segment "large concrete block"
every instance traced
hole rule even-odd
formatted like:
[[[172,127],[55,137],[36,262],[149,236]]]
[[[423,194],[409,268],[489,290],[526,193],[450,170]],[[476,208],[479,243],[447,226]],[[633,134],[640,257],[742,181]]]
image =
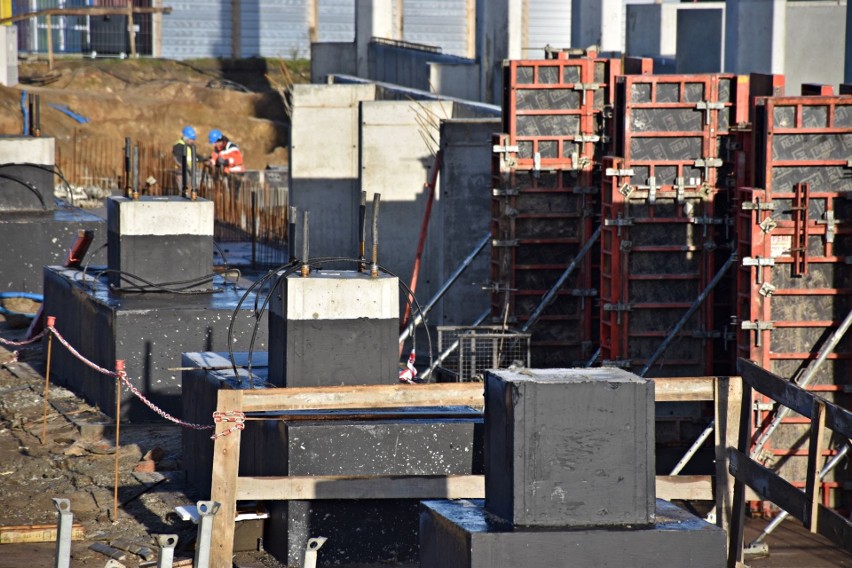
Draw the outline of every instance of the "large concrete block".
[[[119,288],[133,289],[138,286],[147,287],[147,283],[162,284],[182,282],[204,278],[212,272],[214,222],[214,202],[205,199],[191,200],[176,196],[144,196],[137,200],[120,197],[110,197],[107,202],[108,248],[109,281],[112,286]],[[201,282],[188,289],[210,289],[210,282]],[[138,280],[127,275],[133,275],[144,280]]]
[[[78,230],[88,230],[94,232],[94,243],[103,242],[106,236],[106,225],[103,219],[78,209],[57,209],[47,212],[28,212],[6,213],[0,215],[0,291],[41,293],[43,285],[43,267],[49,265],[60,265],[65,262],[70,249],[76,238]],[[106,264],[105,250],[92,246],[84,261],[94,266]]]
[[[322,418],[316,412],[302,412],[288,420],[250,421],[242,433],[239,475],[462,475],[483,473],[482,444],[483,426],[481,414],[467,408],[447,408],[413,408],[382,410],[334,411],[334,419]],[[329,565],[361,565],[365,563],[417,562],[419,502],[415,500],[320,500],[311,501],[284,501],[266,502],[271,515],[267,522],[265,548],[288,566],[302,566],[308,538],[323,534],[331,540],[322,549],[322,560]],[[267,366],[264,352],[253,355],[251,382],[246,367],[247,353],[234,354],[240,378],[235,378],[231,370],[216,370],[231,365],[226,354],[206,353],[185,353],[182,365],[198,369],[183,371],[183,414],[186,420],[204,423],[210,421],[219,390],[266,388]],[[193,455],[193,460],[184,460],[187,482],[199,498],[209,498],[213,452],[208,432],[184,429],[182,433],[184,455]]]
[[[687,513],[670,503],[662,500],[656,500],[656,522],[650,527],[627,530],[588,529],[574,530],[523,530],[496,519],[485,511],[480,500],[424,501],[420,521],[420,567],[425,568],[588,568],[643,568],[720,568],[725,565],[726,536],[723,530]]]
[[[390,384],[398,382],[399,291],[397,278],[383,274],[376,278],[356,271],[314,271],[306,279],[295,273],[287,277],[274,294],[269,308],[270,366],[270,382],[284,386],[316,386]]]
[[[678,10],[677,15],[677,41],[676,70],[677,74],[700,73],[718,73],[722,71],[722,67],[724,28],[724,5],[712,7],[719,3],[714,3],[705,9]]]
[[[234,316],[234,346],[248,345],[256,321],[253,314],[254,295],[250,295],[235,315],[235,308],[245,291],[228,286],[218,293],[189,295],[153,294],[112,296],[105,279],[93,278],[91,269],[87,272],[47,266],[44,270],[44,309],[46,315],[56,316],[56,329],[87,359],[104,368],[115,369],[115,360],[125,360],[128,379],[143,395],[160,408],[176,416],[181,416],[181,374],[172,368],[180,366],[181,353],[188,352],[228,349],[228,328]],[[114,380],[94,370],[74,357],[64,347],[53,350],[54,362],[51,367],[51,380],[76,392],[112,419],[116,414],[116,386]],[[161,419],[124,387],[122,392],[121,421],[148,422]],[[266,328],[262,325],[258,332],[255,349],[266,350]],[[209,415],[204,423],[213,423]],[[219,279],[213,285],[222,286]]]
[[[55,209],[54,192],[54,172],[55,139],[47,137],[42,138],[18,136],[0,137],[0,211],[51,211]]]
[[[561,369],[488,372],[485,393],[486,510],[517,526],[559,527],[646,525],[653,523],[655,491],[654,451],[654,383],[619,369]]]

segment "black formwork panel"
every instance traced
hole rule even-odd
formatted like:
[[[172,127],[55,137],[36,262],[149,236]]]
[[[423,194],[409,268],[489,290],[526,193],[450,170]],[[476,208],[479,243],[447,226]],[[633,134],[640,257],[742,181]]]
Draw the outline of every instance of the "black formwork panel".
[[[539,171],[519,170],[506,165],[505,154],[497,152],[494,159],[492,211],[492,258],[491,269],[493,322],[520,329],[527,323],[547,292],[558,280],[592,235],[596,224],[598,181],[594,172],[567,170]],[[592,355],[597,326],[594,320],[594,303],[597,293],[592,267],[593,252],[578,261],[577,268],[531,329],[532,364],[536,367],[573,366],[583,363]],[[497,135],[495,139],[495,147],[506,143],[507,135]]]
[[[760,160],[754,176],[758,187],[741,189],[740,253],[738,354],[779,375],[798,382],[852,309],[852,225],[852,171],[849,160],[852,155],[852,98],[827,97],[777,97],[758,99],[755,114],[754,136]],[[784,477],[803,488],[807,464],[805,451],[810,421],[795,415],[783,421],[771,438],[763,458]],[[806,388],[831,401],[848,408],[852,362],[852,344],[845,334]],[[835,470],[823,482],[823,503],[835,507],[846,503],[843,488],[848,476]],[[770,417],[764,410],[758,414],[757,428]],[[831,449],[825,453],[826,459],[835,452]]]

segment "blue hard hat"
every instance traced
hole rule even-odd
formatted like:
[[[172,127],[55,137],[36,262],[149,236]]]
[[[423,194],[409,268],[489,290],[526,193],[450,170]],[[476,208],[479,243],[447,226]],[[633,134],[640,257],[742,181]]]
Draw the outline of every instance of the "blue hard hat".
[[[191,126],[185,126],[182,131],[182,137],[187,139],[191,141],[196,141],[196,133],[195,129]]]
[[[208,140],[210,144],[214,144],[223,138],[223,135],[221,131],[217,129],[212,129],[208,136]]]

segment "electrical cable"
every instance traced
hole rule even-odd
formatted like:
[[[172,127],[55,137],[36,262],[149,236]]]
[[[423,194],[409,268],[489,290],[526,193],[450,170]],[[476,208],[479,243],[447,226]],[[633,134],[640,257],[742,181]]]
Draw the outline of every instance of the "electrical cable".
[[[7,179],[18,183],[22,185],[32,192],[37,198],[40,203],[43,210],[48,210],[43,197],[36,187],[27,181],[12,175],[6,174],[0,174],[0,179]]]
[[[30,167],[40,169],[51,173],[58,176],[62,180],[65,185],[68,198],[71,205],[74,206],[73,189],[61,169],[56,165],[51,166],[47,165],[28,162],[21,162],[19,163],[10,163],[0,164],[0,168],[7,167],[13,167],[17,166],[24,167]]]

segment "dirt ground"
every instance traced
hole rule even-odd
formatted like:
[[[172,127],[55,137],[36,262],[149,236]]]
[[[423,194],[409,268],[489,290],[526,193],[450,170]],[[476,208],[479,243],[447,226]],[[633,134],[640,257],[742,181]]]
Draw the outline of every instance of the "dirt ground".
[[[193,125],[198,133],[199,154],[208,154],[207,133],[216,127],[241,146],[249,169],[262,169],[269,165],[285,165],[287,161],[287,141],[289,122],[281,92],[292,82],[305,82],[309,76],[308,63],[268,59],[252,59],[235,61],[199,60],[184,62],[150,59],[128,60],[57,59],[52,72],[44,61],[23,62],[19,70],[21,84],[14,88],[0,87],[0,135],[20,135],[23,130],[23,116],[21,108],[21,90],[41,95],[41,134],[56,137],[57,153],[67,156],[72,154],[75,140],[80,148],[85,142],[92,148],[121,148],[125,137],[130,137],[134,142],[168,149],[177,140],[184,125]],[[84,125],[49,105],[62,105],[90,120]]]

